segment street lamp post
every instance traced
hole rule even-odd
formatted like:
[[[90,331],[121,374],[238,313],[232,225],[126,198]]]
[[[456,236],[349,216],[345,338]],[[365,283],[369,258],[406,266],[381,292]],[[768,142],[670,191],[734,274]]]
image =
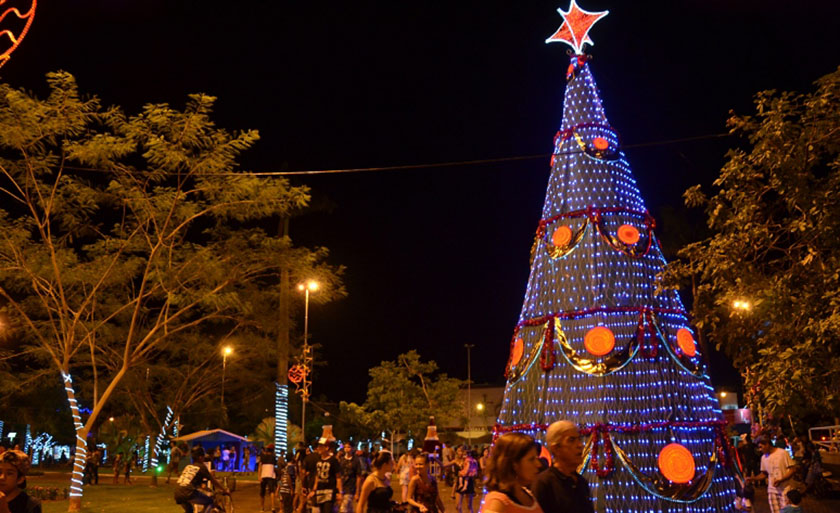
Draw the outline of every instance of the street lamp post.
[[[226,363],[228,356],[232,354],[233,348],[229,345],[222,348],[223,360],[223,369],[221,389],[221,406],[224,415],[225,407],[224,399],[225,383],[226,367]]]
[[[466,344],[463,346],[467,349],[468,365],[468,378],[467,383],[468,387],[467,398],[467,411],[468,415],[467,424],[467,431],[468,445],[472,446],[471,445],[471,440],[472,436],[471,429],[471,413],[472,409],[471,398],[471,350],[474,346],[474,344]]]
[[[301,363],[304,368],[304,374],[301,388],[297,391],[301,393],[302,400],[301,421],[301,428],[302,438],[305,444],[305,422],[306,406],[310,393],[311,380],[310,375],[313,360],[309,343],[308,327],[309,319],[309,304],[310,292],[318,291],[319,285],[317,282],[310,280],[306,284],[300,283],[297,288],[305,294],[304,336]]]

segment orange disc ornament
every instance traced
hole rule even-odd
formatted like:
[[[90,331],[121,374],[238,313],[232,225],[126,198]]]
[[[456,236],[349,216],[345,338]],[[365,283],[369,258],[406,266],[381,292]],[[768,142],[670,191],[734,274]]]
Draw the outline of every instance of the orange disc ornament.
[[[554,246],[559,247],[565,247],[571,242],[572,238],[572,231],[569,227],[565,226],[560,226],[553,232],[552,237],[552,242]]]
[[[289,369],[288,374],[288,378],[291,382],[296,384],[302,382],[306,375],[306,368],[301,365],[294,365]]]
[[[692,334],[687,328],[682,328],[677,331],[677,344],[684,354],[690,357],[694,357],[696,354],[696,343]]]
[[[515,367],[520,361],[523,355],[524,351],[524,342],[522,338],[517,338],[514,343],[512,350],[510,364],[511,368]]]
[[[638,229],[631,225],[626,224],[618,227],[618,237],[620,241],[624,243],[630,245],[635,244],[640,240],[640,235]]]
[[[672,443],[665,446],[660,453],[658,457],[658,466],[663,476],[673,483],[688,483],[694,478],[695,472],[695,462],[693,457],[689,450],[681,444],[676,443]]]
[[[551,455],[545,445],[541,445],[540,454],[539,453],[539,458],[544,458],[549,464],[550,465],[552,460],[551,459]]]
[[[601,151],[606,150],[609,148],[609,143],[606,139],[598,137],[593,140],[593,144],[595,148],[596,149]]]
[[[590,353],[596,356],[602,356],[611,352],[615,346],[615,337],[611,330],[602,326],[590,329],[586,334],[584,338],[584,348]]]

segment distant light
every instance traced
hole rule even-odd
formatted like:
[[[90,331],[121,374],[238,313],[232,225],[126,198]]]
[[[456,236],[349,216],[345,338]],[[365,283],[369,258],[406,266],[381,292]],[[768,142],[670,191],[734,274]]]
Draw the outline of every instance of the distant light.
[[[483,403],[478,403],[476,406],[476,410],[480,412],[484,410],[484,406],[485,407]]]
[[[300,283],[297,287],[299,291],[303,291],[307,290],[310,292],[314,292],[318,290],[320,286],[319,283],[313,280],[310,280],[304,284],[305,283]]]
[[[113,417],[109,417],[109,419],[107,419],[111,422],[114,422],[115,420],[115,418]]]
[[[732,305],[734,309],[740,310],[747,311],[751,309],[751,305],[748,301],[742,300],[734,300]]]
[[[230,346],[226,346],[223,348],[223,352],[225,356],[229,356],[233,352],[233,348]]]
[[[158,473],[162,473],[164,471],[164,467],[162,466],[158,466],[156,469],[156,470]]]
[[[727,392],[725,391],[721,391],[720,393],[720,397],[723,398],[727,397]]]

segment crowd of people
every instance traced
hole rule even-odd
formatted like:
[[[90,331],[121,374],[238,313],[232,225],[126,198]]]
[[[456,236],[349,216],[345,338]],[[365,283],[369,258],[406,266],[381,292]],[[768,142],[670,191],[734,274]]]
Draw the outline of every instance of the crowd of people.
[[[338,448],[333,439],[320,438],[314,451],[299,444],[293,453],[276,455],[272,444],[267,446],[258,455],[261,511],[296,513],[387,513],[395,512],[444,513],[445,509],[441,496],[443,486],[448,488],[458,513],[475,513],[477,492],[488,491],[481,513],[561,511],[593,512],[587,482],[575,472],[583,457],[583,445],[576,426],[570,422],[558,422],[549,427],[545,443],[552,456],[553,464],[538,459],[538,443],[526,434],[512,433],[500,436],[492,451],[485,447],[480,456],[468,447],[443,447],[438,451],[427,453],[417,449],[405,453],[395,459],[391,452],[383,449],[369,453],[346,444]],[[193,504],[208,504],[211,499],[200,490],[202,481],[209,481],[225,494],[226,489],[214,479],[203,449],[196,447],[192,455],[193,463],[185,467],[178,481],[174,499],[189,513]],[[393,497],[392,477],[399,482],[399,497]]]
[[[742,475],[736,475],[737,495],[735,507],[738,511],[752,512],[756,484],[766,484],[769,507],[772,513],[800,513],[802,496],[815,492],[821,483],[822,475],[821,456],[814,444],[804,435],[797,436],[790,442],[780,437],[775,440],[779,446],[773,444],[773,437],[771,433],[763,433],[754,440],[747,434],[741,435],[741,440],[737,448],[738,459],[743,470]]]

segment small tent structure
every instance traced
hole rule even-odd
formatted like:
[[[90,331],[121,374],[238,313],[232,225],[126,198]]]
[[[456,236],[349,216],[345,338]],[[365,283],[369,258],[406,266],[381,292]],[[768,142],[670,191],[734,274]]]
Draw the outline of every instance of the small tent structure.
[[[223,463],[220,457],[216,461],[216,470],[222,471],[230,469],[234,469],[238,470],[242,468],[250,470],[253,467],[250,461],[244,465],[240,465],[240,458],[242,457],[244,447],[251,446],[250,455],[253,456],[259,453],[258,447],[262,447],[262,442],[257,442],[249,440],[245,437],[231,433],[221,429],[215,429],[211,430],[203,430],[174,438],[173,441],[177,443],[185,442],[191,447],[199,446],[203,447],[208,455],[213,456],[216,448],[222,449],[225,447],[234,447],[236,453],[231,455],[230,467],[226,469],[222,467]]]

